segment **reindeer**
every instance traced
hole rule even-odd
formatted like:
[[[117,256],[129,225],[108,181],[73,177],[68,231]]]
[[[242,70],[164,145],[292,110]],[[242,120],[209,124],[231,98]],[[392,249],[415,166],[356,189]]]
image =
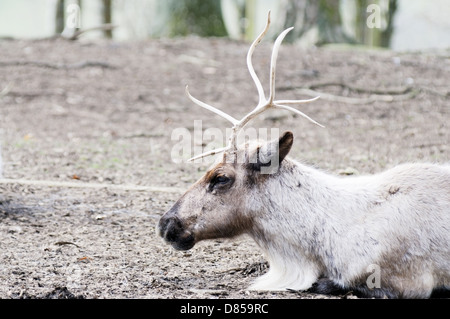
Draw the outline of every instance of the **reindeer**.
[[[160,219],[157,227],[160,235],[177,250],[188,250],[201,240],[233,237],[247,233],[264,252],[270,266],[268,272],[256,280],[250,288],[258,290],[281,290],[290,289],[320,293],[339,293],[350,290],[361,297],[414,298],[429,298],[433,291],[442,290],[448,292],[450,288],[450,165],[420,164],[404,164],[375,175],[342,177],[332,175],[302,164],[287,156],[293,144],[293,135],[290,131],[269,142],[253,141],[238,147],[236,143],[238,132],[254,117],[271,108],[291,110],[320,125],[306,115],[290,106],[315,100],[275,100],[275,74],[277,54],[282,40],[291,29],[284,30],[275,41],[272,53],[270,72],[270,91],[268,99],[251,63],[252,53],[267,31],[270,21],[270,11],[265,28],[251,46],[247,55],[247,66],[258,90],[259,104],[240,120],[192,97],[186,87],[187,96],[194,102],[233,123],[232,134],[226,147],[198,155],[190,160],[221,153],[216,162]],[[377,275],[376,285],[370,279],[370,275]]]

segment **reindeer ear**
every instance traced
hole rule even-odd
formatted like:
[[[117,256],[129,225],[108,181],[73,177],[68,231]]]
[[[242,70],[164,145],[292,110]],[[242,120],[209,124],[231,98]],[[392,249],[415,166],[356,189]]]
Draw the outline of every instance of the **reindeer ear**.
[[[249,164],[249,168],[259,171],[262,173],[267,174],[273,173],[277,171],[280,163],[282,162],[289,152],[292,146],[293,142],[293,135],[291,131],[287,131],[278,139],[273,140],[257,148],[255,156],[253,156],[254,161],[251,161],[252,157],[250,159]]]
[[[280,137],[279,142],[279,160],[280,164],[281,162],[287,155],[290,151],[291,148],[293,144],[293,133],[289,131],[287,131]]]

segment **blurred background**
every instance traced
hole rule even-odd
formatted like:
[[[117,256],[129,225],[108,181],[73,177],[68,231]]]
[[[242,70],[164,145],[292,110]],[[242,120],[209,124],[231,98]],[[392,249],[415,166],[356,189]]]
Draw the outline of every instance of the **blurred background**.
[[[304,46],[323,45],[333,43],[344,43],[378,47],[386,47],[396,50],[420,50],[450,47],[450,0],[241,0],[0,0],[0,38],[17,38],[21,39],[50,37],[56,34],[67,34],[75,31],[113,24],[114,28],[106,28],[84,33],[83,38],[91,39],[102,38],[112,38],[119,41],[138,40],[149,38],[188,36],[193,34],[203,37],[227,37],[234,39],[251,41],[263,27],[268,9],[272,11],[272,25],[268,39],[287,27],[295,26],[294,31],[289,33],[286,41],[294,42]],[[76,24],[75,30],[67,30],[68,21]]]

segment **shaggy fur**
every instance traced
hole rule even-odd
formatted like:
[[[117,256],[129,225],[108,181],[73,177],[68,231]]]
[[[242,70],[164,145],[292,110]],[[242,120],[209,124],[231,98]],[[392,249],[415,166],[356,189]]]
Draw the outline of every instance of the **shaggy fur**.
[[[253,289],[278,289],[289,288],[302,290],[310,288],[320,275],[325,276],[343,288],[353,288],[365,285],[368,276],[367,267],[373,264],[380,266],[381,287],[388,288],[387,297],[428,297],[435,287],[450,287],[450,167],[427,164],[414,164],[402,165],[378,175],[348,178],[335,177],[310,168],[286,158],[279,171],[280,179],[268,179],[265,186],[255,188],[247,203],[247,211],[258,213],[260,218],[256,221],[251,235],[267,254],[272,269],[254,284]]]
[[[285,157],[290,150],[293,140],[292,133],[287,132],[279,139],[270,143],[279,143],[279,151],[261,155],[268,157],[277,155],[280,165],[273,174],[260,174],[258,163],[219,163],[187,191],[179,201],[160,219],[159,233],[177,249],[189,249],[199,240],[234,236],[244,233],[249,234],[263,250],[270,264],[270,270],[258,279],[250,288],[260,290],[278,290],[291,289],[325,293],[352,290],[360,295],[369,297],[408,298],[428,298],[435,289],[450,290],[450,166],[429,164],[403,164],[379,174],[368,176],[341,177],[328,174]],[[379,286],[372,288],[368,283],[373,264],[378,268]],[[248,152],[259,152],[263,149],[261,145]]]

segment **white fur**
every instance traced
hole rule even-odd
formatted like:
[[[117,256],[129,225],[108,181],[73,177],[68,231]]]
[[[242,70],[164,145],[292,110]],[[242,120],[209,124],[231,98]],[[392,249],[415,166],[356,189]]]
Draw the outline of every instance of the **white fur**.
[[[265,274],[257,279],[249,288],[251,290],[283,290],[287,289],[304,290],[308,289],[317,279],[320,274],[317,271],[317,269],[313,263],[309,262],[307,257],[290,260],[286,258],[287,253],[278,254],[273,248],[267,251],[267,257],[269,261],[270,267],[269,271]]]
[[[377,175],[345,178],[329,175],[286,158],[277,177],[268,179],[263,187],[255,187],[247,198],[247,213],[258,217],[251,235],[265,252],[270,264],[270,271],[256,281],[251,289],[277,290],[287,288],[303,290],[309,288],[321,274],[344,286],[349,286],[353,281],[367,273],[367,267],[372,264],[380,265],[382,283],[400,291],[403,297],[427,297],[434,287],[450,287],[450,167],[427,164],[404,164]]]

